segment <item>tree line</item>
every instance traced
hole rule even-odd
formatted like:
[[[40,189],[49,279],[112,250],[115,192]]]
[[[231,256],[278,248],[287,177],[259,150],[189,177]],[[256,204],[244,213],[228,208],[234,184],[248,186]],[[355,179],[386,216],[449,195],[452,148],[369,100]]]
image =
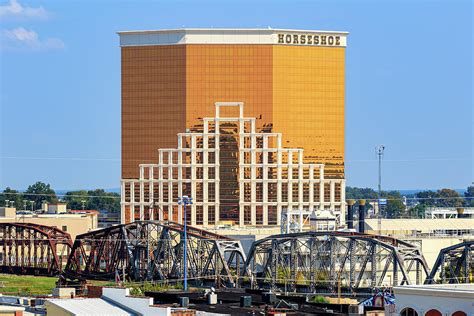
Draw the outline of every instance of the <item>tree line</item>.
[[[106,210],[112,212],[120,212],[120,194],[113,192],[108,192],[103,189],[69,191],[58,197],[54,189],[48,184],[39,181],[29,186],[23,193],[7,186],[0,195],[0,206],[8,205],[16,207],[18,209],[32,209],[36,210],[41,208],[43,202],[52,203],[64,202],[68,204],[69,209],[79,210],[83,209],[88,210]]]
[[[434,191],[430,190],[422,191],[412,194],[403,195],[398,191],[382,191],[380,198],[387,199],[387,203],[385,207],[385,217],[390,218],[411,217],[420,218],[424,217],[425,210],[429,207],[447,207],[451,208],[466,207],[474,207],[474,186],[469,186],[462,195],[455,190],[446,188]],[[368,188],[346,187],[346,199],[357,199],[378,200],[378,194],[374,189]],[[373,202],[369,200],[369,210],[372,206]]]
[[[70,191],[58,197],[54,189],[48,184],[38,181],[30,186],[23,192],[6,187],[0,195],[0,206],[5,206],[7,203],[19,209],[40,209],[43,202],[53,203],[62,202],[66,202],[69,209],[79,210],[83,209],[106,210],[112,212],[120,212],[120,194],[113,192],[108,192],[103,189]],[[387,204],[385,207],[385,217],[389,218],[410,217],[422,218],[427,207],[474,207],[474,186],[469,186],[463,194],[459,194],[457,191],[447,188],[434,191],[428,190],[406,195],[408,203],[405,204],[404,196],[398,191],[381,191],[381,198],[387,199]],[[372,208],[371,202],[378,199],[378,194],[374,189],[368,188],[346,187],[346,199],[365,199],[369,200],[369,204],[368,209]]]

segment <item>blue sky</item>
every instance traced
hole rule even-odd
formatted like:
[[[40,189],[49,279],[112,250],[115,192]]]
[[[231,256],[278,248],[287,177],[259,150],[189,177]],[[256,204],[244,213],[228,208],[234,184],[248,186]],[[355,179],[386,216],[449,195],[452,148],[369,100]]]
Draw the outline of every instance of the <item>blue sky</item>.
[[[194,27],[263,27],[350,31],[346,53],[346,174],[348,185],[376,187],[377,181],[376,144],[386,145],[383,181],[383,187],[389,189],[450,188],[464,188],[473,182],[473,62],[472,58],[473,28],[471,1],[189,1],[18,1],[0,1],[1,43],[0,85],[1,89],[0,136],[1,143],[0,188],[7,186],[21,189],[38,180],[48,182],[56,189],[117,188],[120,180],[120,51],[116,31],[125,30]]]

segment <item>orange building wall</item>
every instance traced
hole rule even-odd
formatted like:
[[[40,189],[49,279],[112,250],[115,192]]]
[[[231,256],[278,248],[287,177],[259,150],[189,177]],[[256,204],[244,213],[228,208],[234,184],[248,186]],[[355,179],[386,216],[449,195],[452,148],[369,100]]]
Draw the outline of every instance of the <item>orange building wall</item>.
[[[188,128],[196,124],[203,124],[196,118],[215,117],[214,103],[232,101],[245,102],[245,117],[258,117],[257,124],[258,128],[272,122],[272,45],[187,45],[186,76],[186,124]],[[221,116],[238,116],[238,111],[234,113],[221,113]]]
[[[304,148],[305,160],[309,162],[320,163],[325,163],[325,177],[330,178],[344,178],[344,76],[345,55],[344,48],[293,46],[275,45],[273,49],[273,117],[274,131],[282,133],[282,143],[284,147],[297,147]]]
[[[283,133],[283,147],[301,147],[305,149],[305,156],[308,161],[326,163],[326,177],[344,177],[344,48],[277,45],[196,45],[185,45],[122,47],[122,178],[138,178],[139,163],[156,163],[158,148],[175,148],[177,144],[176,134],[201,124],[199,118],[214,116],[214,101],[244,101],[246,117],[257,117],[257,127],[273,125],[272,131]]]
[[[185,67],[186,59],[186,47],[178,45],[162,46],[122,47],[122,178],[128,179],[133,178],[138,178],[139,174],[138,164],[143,163],[155,163],[158,158],[158,148],[175,148],[177,142],[176,134],[185,130],[185,114],[186,96],[185,92],[186,80],[186,71]]]

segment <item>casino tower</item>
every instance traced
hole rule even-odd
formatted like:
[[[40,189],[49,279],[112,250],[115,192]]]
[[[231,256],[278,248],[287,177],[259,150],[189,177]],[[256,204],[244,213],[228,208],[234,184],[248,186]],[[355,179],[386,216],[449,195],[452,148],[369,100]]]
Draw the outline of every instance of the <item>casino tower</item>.
[[[195,204],[190,208],[189,220],[191,224],[207,226],[227,222],[241,225],[275,225],[279,223],[281,212],[290,209],[331,210],[343,220],[345,182],[344,177],[344,109],[346,32],[269,29],[187,29],[120,32],[122,85],[122,222],[149,218],[157,213],[164,219],[181,221],[182,209],[176,202],[179,195],[194,195]],[[217,122],[225,118],[235,119],[221,124]]]

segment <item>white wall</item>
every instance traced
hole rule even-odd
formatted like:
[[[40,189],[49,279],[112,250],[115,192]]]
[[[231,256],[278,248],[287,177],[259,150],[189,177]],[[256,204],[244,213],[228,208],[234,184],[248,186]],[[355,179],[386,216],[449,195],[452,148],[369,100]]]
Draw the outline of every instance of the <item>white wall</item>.
[[[134,297],[129,295],[129,289],[117,288],[109,288],[103,287],[102,298],[112,301],[119,306],[126,308],[134,312],[139,313],[142,315],[160,315],[167,316],[171,315],[171,308],[153,307],[153,298],[143,297]]]
[[[466,293],[457,293],[448,289],[435,293],[430,290],[426,290],[427,285],[423,288],[408,291],[406,290],[398,290],[401,288],[395,287],[394,290],[396,298],[396,308],[397,316],[404,308],[413,308],[418,314],[418,316],[424,316],[426,312],[432,309],[436,309],[441,312],[445,316],[450,316],[457,311],[463,311],[469,316],[474,316],[474,292],[471,292],[471,295],[466,295]]]

